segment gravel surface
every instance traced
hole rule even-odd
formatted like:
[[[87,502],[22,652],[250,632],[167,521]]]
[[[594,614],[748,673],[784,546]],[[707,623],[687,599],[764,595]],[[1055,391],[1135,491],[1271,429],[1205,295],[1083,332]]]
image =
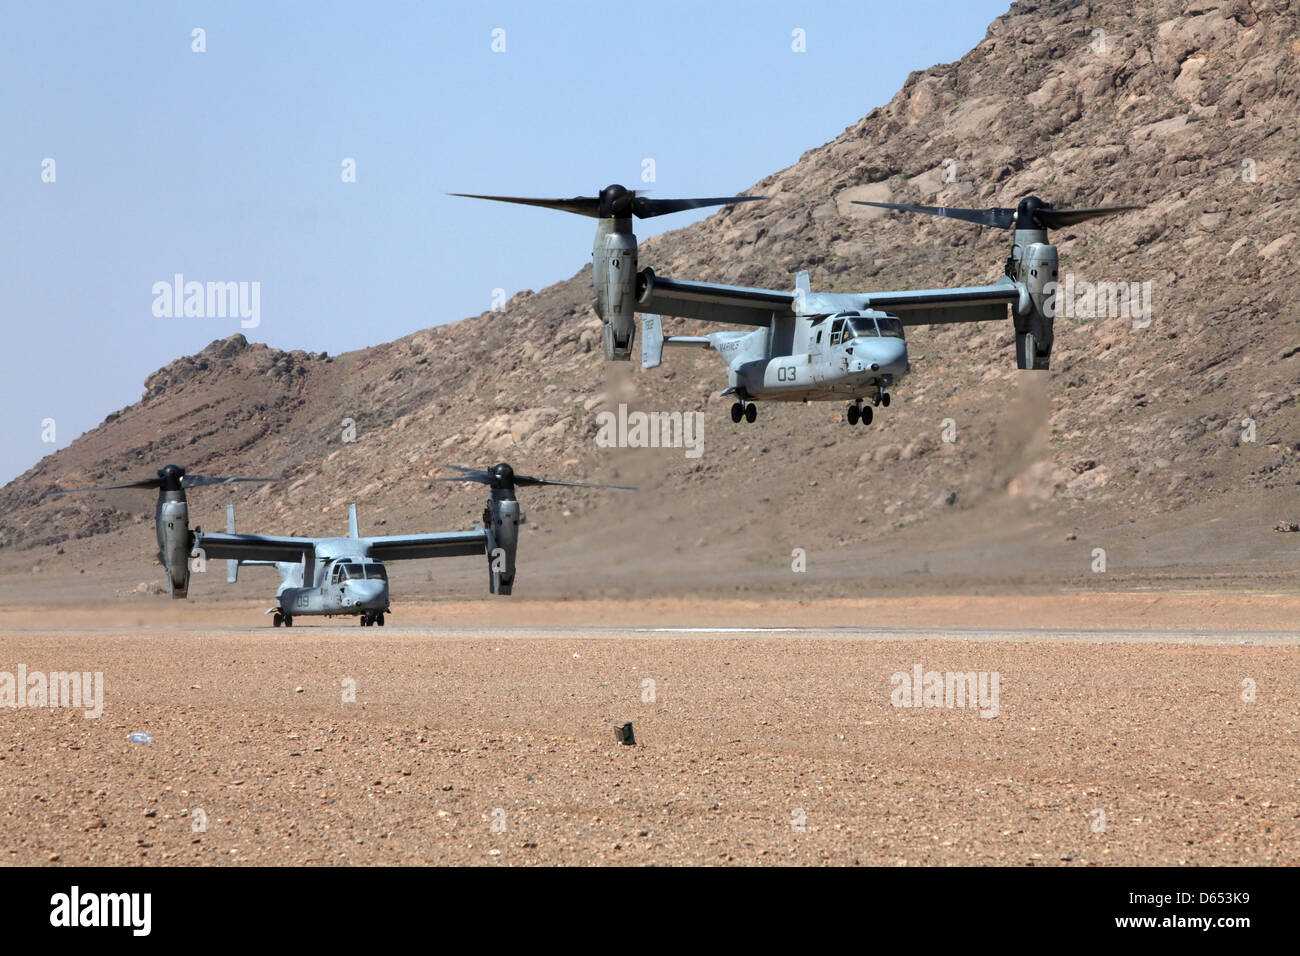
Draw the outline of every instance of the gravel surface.
[[[424,863],[516,864],[1294,864],[1300,827],[1296,769],[1300,674],[1295,638],[1249,644],[1252,634],[1207,636],[1179,645],[1164,637],[1007,632],[954,641],[939,634],[747,634],[584,630],[387,628],[299,627],[295,629],[0,630],[0,671],[96,671],[104,673],[104,714],[95,720],[66,708],[0,709],[1,850],[13,864],[339,864]],[[918,664],[924,671],[997,673],[996,717],[976,707],[894,707],[901,681]],[[633,721],[636,746],[617,744],[614,727]],[[127,740],[134,731],[153,735],[150,744]]]

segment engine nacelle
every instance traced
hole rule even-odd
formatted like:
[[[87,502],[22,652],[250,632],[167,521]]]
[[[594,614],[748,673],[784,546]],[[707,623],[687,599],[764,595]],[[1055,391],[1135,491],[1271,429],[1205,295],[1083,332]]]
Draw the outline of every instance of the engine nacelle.
[[[1027,302],[1022,298],[1021,308],[1017,308],[1014,319],[1016,338],[1017,367],[1021,369],[1044,370],[1049,369],[1053,335],[1053,325],[1059,261],[1057,247],[1046,242],[1046,232],[1041,230],[1016,230],[1012,261],[1016,273],[1014,277],[1028,293]]]
[[[184,490],[160,490],[156,510],[156,531],[159,550],[159,559],[166,570],[171,596],[175,599],[187,598],[190,569],[189,561],[192,537],[188,523],[188,507]]]
[[[488,557],[491,594],[511,595],[515,575],[517,546],[520,526],[524,519],[517,499],[499,499],[494,495],[484,512],[484,523],[490,534]]]
[[[599,219],[593,250],[593,284],[596,291],[595,308],[603,323],[603,344],[606,359],[626,361],[631,359],[635,336],[635,314],[637,271],[637,242],[629,219]]]

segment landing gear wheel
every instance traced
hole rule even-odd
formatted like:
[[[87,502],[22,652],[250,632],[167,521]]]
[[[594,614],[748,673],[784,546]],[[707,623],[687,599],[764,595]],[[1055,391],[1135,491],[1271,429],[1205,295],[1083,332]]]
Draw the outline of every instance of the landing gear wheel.
[[[889,393],[886,392],[881,395],[881,403],[885,408],[889,407],[891,401],[891,397]]]
[[[872,424],[873,416],[873,409],[869,406],[864,406],[861,410],[861,422],[864,426]]]
[[[278,611],[274,613],[272,620],[273,627],[281,627],[284,622],[283,615]]]
[[[375,623],[379,626],[384,626],[385,620],[383,613],[379,613],[375,619]]]
[[[755,422],[757,415],[757,407],[752,403],[747,403],[744,408],[744,416],[748,424]]]
[[[739,423],[746,412],[743,404],[738,401],[731,406],[731,418],[734,423]]]
[[[857,424],[861,415],[861,411],[858,406],[855,404],[847,407],[846,418],[848,424],[852,426]]]
[[[361,615],[358,619],[359,626],[367,626],[368,622],[365,615]]]
[[[283,619],[283,623],[285,627],[293,627],[293,618],[286,614]]]

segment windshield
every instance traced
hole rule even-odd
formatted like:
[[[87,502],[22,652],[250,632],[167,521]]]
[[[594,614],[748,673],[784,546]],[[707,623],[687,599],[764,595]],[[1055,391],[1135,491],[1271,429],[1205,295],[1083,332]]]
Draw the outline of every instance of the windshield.
[[[866,316],[860,316],[852,318],[852,323],[855,334],[859,337],[903,337],[903,328],[900,320],[893,317],[874,318]]]
[[[885,337],[889,337],[904,338],[903,325],[900,319],[890,316],[879,318],[876,321],[881,335]]]
[[[858,316],[851,319],[854,334],[858,337],[878,337],[878,333],[875,322],[871,317]]]
[[[374,580],[380,580],[387,581],[386,570],[383,564],[375,562],[368,562],[365,566],[368,578]]]

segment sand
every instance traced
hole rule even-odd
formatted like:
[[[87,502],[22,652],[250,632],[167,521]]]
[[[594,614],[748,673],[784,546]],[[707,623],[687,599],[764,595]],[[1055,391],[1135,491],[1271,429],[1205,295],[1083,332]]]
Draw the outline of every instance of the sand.
[[[1297,781],[1300,667],[1291,598],[1217,594],[1157,597],[1165,613],[1141,612],[1140,595],[1074,595],[1026,609],[939,597],[860,606],[697,602],[449,602],[403,609],[385,629],[303,622],[291,631],[271,629],[252,607],[187,607],[190,624],[174,624],[172,603],[58,609],[23,627],[19,610],[0,611],[0,671],[89,671],[103,674],[103,716],[63,707],[0,709],[1,844],[11,864],[1028,864],[1294,864],[1300,821]],[[911,699],[901,688],[919,664],[922,671],[984,674],[985,701]],[[1256,609],[1233,630],[1221,624],[1235,603]],[[614,727],[631,721],[636,746],[617,744]]]

